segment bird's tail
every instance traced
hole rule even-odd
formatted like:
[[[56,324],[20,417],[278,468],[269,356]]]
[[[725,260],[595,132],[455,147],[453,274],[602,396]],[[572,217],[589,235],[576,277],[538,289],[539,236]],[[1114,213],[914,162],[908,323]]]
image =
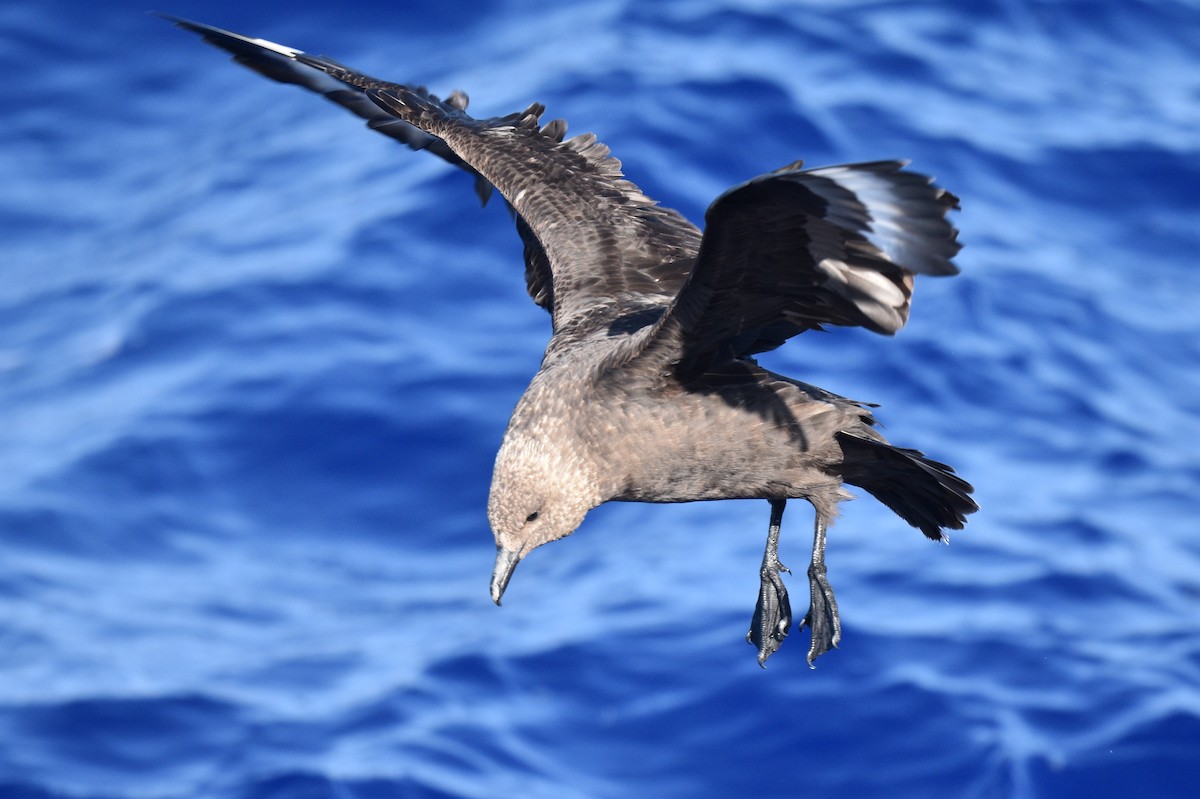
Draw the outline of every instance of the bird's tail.
[[[884,441],[842,431],[836,434],[844,456],[840,471],[844,480],[867,491],[911,525],[918,528],[931,540],[946,540],[943,529],[963,529],[966,516],[978,510],[978,505],[971,497],[973,487],[957,475],[950,466],[927,458],[920,451],[895,447]]]

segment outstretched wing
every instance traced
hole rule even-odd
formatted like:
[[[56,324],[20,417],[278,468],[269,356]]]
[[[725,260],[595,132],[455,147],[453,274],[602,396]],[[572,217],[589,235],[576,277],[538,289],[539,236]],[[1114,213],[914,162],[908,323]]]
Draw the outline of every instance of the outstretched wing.
[[[585,331],[668,304],[686,280],[699,247],[700,232],[677,213],[659,206],[621,176],[620,163],[589,133],[563,141],[566,125],[560,120],[539,124],[544,107],[537,103],[520,113],[489,119],[475,119],[465,114],[465,95],[457,94],[444,102],[421,87],[380,81],[332,61],[285,46],[170,17],[176,24],[235,54],[235,59],[269,77],[315,90],[367,120],[370,126],[419,149],[427,149],[476,174],[501,192],[518,217],[517,228],[525,243],[527,285],[533,299],[552,313],[556,333],[568,330]]]
[[[232,54],[234,61],[277,82],[299,86],[319,94],[365,120],[370,128],[399,141],[416,150],[425,150],[474,175],[476,193],[485,205],[494,188],[438,138],[398,119],[368,99],[362,90],[339,81],[319,70],[299,62],[294,58],[300,51],[262,39],[252,38],[211,26],[163,14],[159,14],[165,19],[184,29],[198,34],[207,42]],[[465,111],[470,99],[462,91],[454,91],[445,101],[448,105]]]
[[[641,350],[652,350],[676,364],[676,373],[684,378],[700,373],[712,362],[773,349],[795,334],[827,324],[864,327],[878,333],[895,334],[907,321],[915,274],[952,275],[958,271],[951,259],[958,251],[957,232],[945,216],[959,205],[957,198],[920,174],[904,171],[905,162],[887,161],[801,170],[798,163],[759,177],[725,192],[709,207],[699,258],[689,279]]]
[[[491,119],[476,119],[417,88],[374,80],[323,58],[299,55],[297,60],[318,67],[339,80],[364,88],[368,97],[403,120],[438,137],[496,187],[524,221],[542,249],[553,276],[553,318],[556,333],[587,331],[665,305],[685,279],[700,242],[699,232],[676,212],[659,206],[621,175],[620,164],[591,133],[564,140],[538,122],[545,108],[538,103],[517,114]]]

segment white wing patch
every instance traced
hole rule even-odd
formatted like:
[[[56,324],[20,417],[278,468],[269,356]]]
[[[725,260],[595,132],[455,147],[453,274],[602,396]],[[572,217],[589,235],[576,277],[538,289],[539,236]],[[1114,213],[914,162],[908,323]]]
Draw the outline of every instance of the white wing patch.
[[[895,264],[906,270],[918,273],[946,274],[945,256],[934,255],[928,244],[928,234],[945,228],[944,209],[934,202],[929,202],[930,196],[940,196],[940,190],[931,187],[929,179],[898,170],[908,162],[894,162],[894,170],[864,169],[862,165],[837,166],[808,170],[807,174],[822,177],[853,193],[859,202],[848,206],[842,199],[815,182],[805,185],[829,203],[828,219],[840,226],[861,231],[865,238]]]
[[[264,39],[243,37],[236,34],[230,34],[236,37],[285,56],[289,58],[293,58],[304,53],[302,51],[278,44]]]
[[[817,268],[829,278],[823,285],[849,300],[861,313],[882,330],[892,332],[898,331],[908,320],[909,296],[891,279],[872,268],[855,266],[834,258],[826,258],[817,262]]]

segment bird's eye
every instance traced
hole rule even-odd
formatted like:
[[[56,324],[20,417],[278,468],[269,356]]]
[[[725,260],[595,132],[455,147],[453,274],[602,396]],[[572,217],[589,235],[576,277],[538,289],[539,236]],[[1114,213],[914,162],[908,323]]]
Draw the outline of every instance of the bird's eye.
[[[539,511],[534,511],[528,515],[526,519],[526,523],[530,523],[534,521],[539,517]]]

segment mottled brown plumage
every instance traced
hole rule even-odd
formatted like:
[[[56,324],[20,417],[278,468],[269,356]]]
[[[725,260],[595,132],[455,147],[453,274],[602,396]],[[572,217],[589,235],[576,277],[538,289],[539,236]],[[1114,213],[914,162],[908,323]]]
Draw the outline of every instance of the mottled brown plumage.
[[[854,325],[891,335],[906,323],[915,274],[955,274],[956,231],[945,218],[958,199],[892,160],[804,170],[798,162],[734,187],[712,202],[703,234],[677,213],[657,205],[622,176],[619,162],[589,133],[566,140],[564,121],[541,122],[542,105],[491,120],[468,117],[466,95],[456,91],[446,102],[419,87],[376,80],[325,58],[192,22],[174,20],[269,78],[315,90],[368,121],[368,126],[418,149],[426,149],[474,175],[481,199],[497,188],[512,210],[524,245],[528,293],[552,316],[553,332],[541,368],[518,403],[497,457],[488,510],[498,549],[491,593],[498,604],[518,562],[537,546],[573,533],[590,509],[606,501],[681,502],[730,498],[767,499],[772,509],[759,598],[749,634],[761,663],[778,648],[791,626],[790,607],[776,550],[786,500],[804,498],[816,508],[813,560],[809,570],[811,608],[804,621],[813,630],[808,662],[837,644],[840,634],[836,602],[824,573],[825,532],[849,483],[862,487],[931,539],[941,539],[976,509],[971,487],[947,466],[885,442],[865,406],[759,367],[751,356],[778,346],[797,333],[827,325]]]

